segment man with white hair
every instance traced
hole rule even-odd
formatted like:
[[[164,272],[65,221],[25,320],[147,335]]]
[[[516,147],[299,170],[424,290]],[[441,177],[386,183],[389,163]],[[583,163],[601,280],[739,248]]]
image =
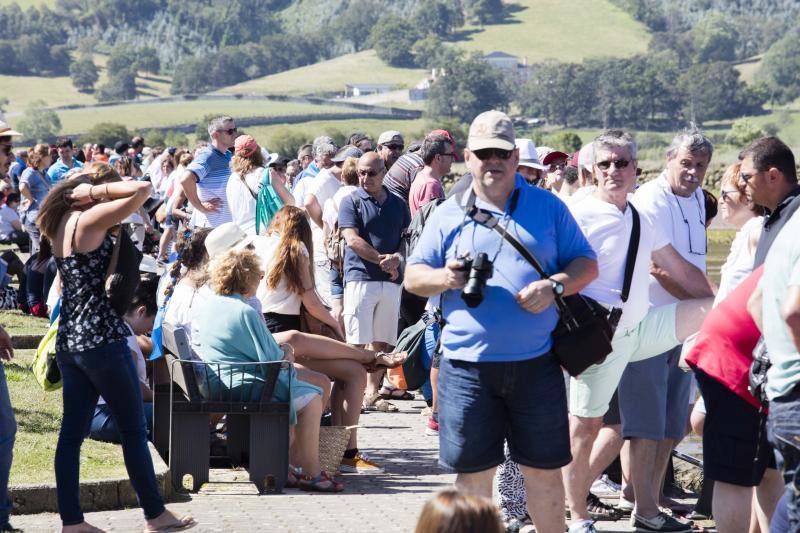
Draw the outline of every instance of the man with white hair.
[[[323,169],[330,168],[332,165],[331,159],[336,153],[338,148],[333,139],[327,136],[320,136],[314,139],[312,146],[312,153],[314,160],[297,176],[292,193],[295,198],[295,205],[300,206],[304,206],[304,200],[311,182],[310,178],[314,178]]]
[[[691,129],[676,135],[667,151],[665,169],[659,177],[639,187],[632,200],[633,205],[666,233],[668,240],[684,260],[678,276],[666,273],[658,257],[654,257],[654,266],[651,270],[649,293],[650,307],[658,307],[673,304],[679,301],[713,296],[713,287],[705,275],[707,246],[705,220],[705,202],[700,186],[710,163],[714,146],[699,130]],[[692,376],[678,368],[681,346],[677,346],[655,357],[628,365],[620,382],[619,395],[623,437],[630,440],[631,471],[645,471],[651,469],[656,474],[650,479],[632,479],[632,495],[629,486],[620,501],[622,506],[632,507],[635,515],[647,520],[660,514],[659,504],[671,504],[662,499],[662,484],[671,451],[684,436],[688,413]],[[635,497],[635,505],[630,504],[631,497]]]
[[[196,227],[216,227],[232,220],[226,198],[226,186],[231,173],[230,165],[231,157],[229,150],[234,144],[238,131],[233,118],[229,116],[220,116],[211,120],[208,125],[208,132],[211,139],[210,145],[199,151],[180,179],[180,184],[187,199],[195,209],[189,224]]]

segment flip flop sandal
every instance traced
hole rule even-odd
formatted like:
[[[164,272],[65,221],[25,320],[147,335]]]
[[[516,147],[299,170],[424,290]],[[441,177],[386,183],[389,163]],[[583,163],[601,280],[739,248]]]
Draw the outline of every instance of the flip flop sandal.
[[[302,475],[302,469],[289,464],[289,469],[286,482],[284,486],[286,488],[298,488],[300,479]]]
[[[594,494],[590,493],[587,498],[587,509],[592,519],[598,521],[614,521],[622,519],[623,514],[621,510],[604,502]]]
[[[416,399],[415,398],[414,394],[408,392],[402,389],[390,389],[386,387],[382,387],[379,392],[380,397],[386,400],[408,401]]]
[[[300,477],[299,487],[301,490],[314,492],[335,493],[341,492],[345,489],[343,484],[334,480],[327,472],[321,471],[318,475],[312,478],[310,475],[304,475]]]
[[[144,533],[167,533],[183,531],[194,528],[198,524],[191,516],[187,515],[179,519],[179,523],[167,526],[163,526],[155,529],[147,528],[144,529]],[[191,522],[185,522],[188,518]]]
[[[380,395],[376,393],[366,398],[363,407],[362,405],[362,410],[366,412],[368,411],[387,412],[398,412],[399,410],[395,405],[383,399]]]

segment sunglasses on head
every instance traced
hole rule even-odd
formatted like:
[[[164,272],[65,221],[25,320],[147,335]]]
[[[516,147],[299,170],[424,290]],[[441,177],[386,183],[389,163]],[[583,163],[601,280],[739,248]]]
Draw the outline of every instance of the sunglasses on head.
[[[601,161],[596,163],[597,167],[602,170],[607,170],[611,167],[612,163],[616,169],[623,169],[629,167],[630,161],[623,159],[616,159],[618,160],[606,161]]]
[[[359,176],[364,177],[373,177],[377,176],[381,174],[381,171],[372,169],[368,170],[360,169],[357,171]]]
[[[392,151],[402,151],[405,145],[401,144],[397,144],[391,143],[393,144],[384,144],[383,146]]]
[[[238,132],[238,128],[237,127],[233,127],[233,128],[226,129],[222,129],[218,130],[217,131],[228,134],[229,135],[233,135],[233,134]]]
[[[484,161],[495,157],[501,160],[506,160],[510,158],[514,150],[505,150],[497,148],[487,148],[471,151],[479,160]]]

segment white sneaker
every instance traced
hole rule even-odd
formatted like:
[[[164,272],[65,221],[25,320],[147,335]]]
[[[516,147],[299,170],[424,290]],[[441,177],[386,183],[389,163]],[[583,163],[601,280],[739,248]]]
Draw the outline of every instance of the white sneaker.
[[[599,496],[615,496],[619,494],[621,490],[621,486],[613,481],[604,473],[602,476],[594,481],[590,490],[593,493]]]
[[[569,525],[568,533],[598,533],[596,529],[592,520],[585,520]]]

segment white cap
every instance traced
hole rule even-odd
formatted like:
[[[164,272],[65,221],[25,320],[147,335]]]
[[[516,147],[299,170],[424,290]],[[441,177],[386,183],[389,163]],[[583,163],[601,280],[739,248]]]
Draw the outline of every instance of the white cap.
[[[211,231],[206,237],[205,244],[209,257],[213,257],[232,249],[240,249],[245,247],[253,242],[255,236],[248,236],[238,225],[233,222],[228,222],[221,225]]]
[[[145,254],[142,257],[139,268],[140,272],[144,272],[156,274],[160,273],[157,261],[154,257]]]
[[[517,138],[515,141],[515,145],[519,150],[519,166],[524,166],[540,170],[548,170],[546,166],[541,164],[537,152],[534,142],[528,138]]]
[[[578,157],[578,162],[579,168],[583,168],[590,172],[592,172],[594,161],[594,152],[593,143],[591,142],[586,144],[580,149]]]

